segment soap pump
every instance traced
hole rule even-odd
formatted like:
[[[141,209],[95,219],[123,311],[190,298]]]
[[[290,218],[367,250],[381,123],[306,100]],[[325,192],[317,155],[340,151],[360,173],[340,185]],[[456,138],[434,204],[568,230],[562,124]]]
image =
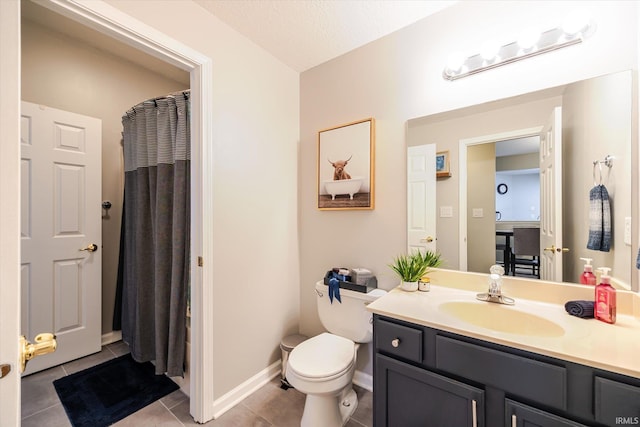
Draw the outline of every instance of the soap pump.
[[[594,275],[592,265],[591,266],[592,258],[579,258],[585,261],[584,270],[580,277],[580,283],[583,284],[596,286],[597,282],[596,276]]]
[[[616,322],[616,290],[611,286],[609,272],[611,269],[607,267],[602,267],[597,270],[602,272],[600,279],[601,282],[595,287],[595,304],[594,317],[601,321],[612,324]]]

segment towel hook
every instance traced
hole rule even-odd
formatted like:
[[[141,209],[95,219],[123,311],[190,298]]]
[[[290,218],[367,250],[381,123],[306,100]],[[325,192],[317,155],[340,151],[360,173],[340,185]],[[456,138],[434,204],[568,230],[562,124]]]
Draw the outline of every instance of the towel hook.
[[[602,165],[608,166],[609,172],[613,165],[613,161],[614,157],[608,154],[604,159],[599,161],[597,160],[593,161],[593,176],[594,186],[601,185],[603,184],[603,176]],[[599,179],[596,179],[596,165],[598,166],[599,172]]]

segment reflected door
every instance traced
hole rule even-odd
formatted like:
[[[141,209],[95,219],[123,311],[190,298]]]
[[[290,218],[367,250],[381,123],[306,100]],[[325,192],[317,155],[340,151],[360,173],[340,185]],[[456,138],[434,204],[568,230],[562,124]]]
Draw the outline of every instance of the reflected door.
[[[555,107],[540,136],[540,182],[541,200],[540,237],[541,255],[540,276],[541,280],[562,281],[563,266],[562,237],[562,112],[561,107]]]
[[[408,185],[407,203],[408,209],[408,252],[419,250],[436,251],[436,153],[435,144],[408,147],[407,157]]]
[[[33,360],[28,364],[25,375],[99,351],[101,346],[101,183],[101,120],[34,104],[23,102],[21,118],[21,332],[31,341],[42,331],[52,332],[57,336],[58,351]]]

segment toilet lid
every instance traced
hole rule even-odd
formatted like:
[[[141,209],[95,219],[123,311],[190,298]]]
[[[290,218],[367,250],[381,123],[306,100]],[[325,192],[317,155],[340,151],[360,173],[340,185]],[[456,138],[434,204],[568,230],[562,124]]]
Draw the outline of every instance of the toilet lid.
[[[355,356],[355,346],[354,342],[346,338],[327,333],[324,333],[305,341],[298,345],[291,353],[289,360],[289,367],[299,375],[303,377],[314,378],[330,377],[338,374],[346,370],[353,364]]]

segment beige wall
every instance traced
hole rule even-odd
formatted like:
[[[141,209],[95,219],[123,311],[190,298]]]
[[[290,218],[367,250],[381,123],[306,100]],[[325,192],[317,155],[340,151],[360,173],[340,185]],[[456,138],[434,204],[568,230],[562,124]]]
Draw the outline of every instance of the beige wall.
[[[213,288],[213,330],[207,331],[213,338],[213,368],[214,396],[215,400],[280,359],[279,341],[286,335],[298,332],[299,316],[298,193],[297,192],[299,121],[299,74],[282,63],[193,2],[180,0],[107,0],[109,4],[212,59],[213,66],[211,78],[213,90],[212,124],[213,138],[213,194],[207,195],[213,201],[213,218],[204,219],[213,223],[213,257],[203,261],[210,264],[214,281],[202,285]]]
[[[490,267],[495,263],[495,174],[496,169],[495,144],[489,143],[471,146],[467,148],[467,235],[468,239],[467,256],[467,271],[488,272]],[[478,209],[482,209],[482,216],[474,217],[473,212]]]
[[[496,171],[503,171],[526,169],[532,169],[539,168],[539,153],[531,153],[527,154],[506,156],[496,157]]]
[[[24,21],[22,27],[22,100],[97,118],[102,120],[102,200],[110,200],[113,206],[107,216],[105,210],[102,220],[102,247],[100,251],[103,263],[102,276],[102,334],[112,332],[112,324],[117,276],[124,176],[121,141],[121,116],[127,109],[146,99],[189,88],[189,75],[185,72],[183,82],[174,81],[112,55],[97,50],[78,40],[47,29],[35,23]]]
[[[378,277],[381,288],[390,289],[397,282],[387,265],[394,256],[406,250],[406,205],[405,126],[408,119],[456,109],[563,84],[615,71],[637,68],[637,11],[635,2],[461,2],[435,15],[301,74],[300,140],[300,235],[301,273],[300,288],[301,332],[313,335],[323,329],[316,315],[313,285],[327,268],[339,265],[370,267]],[[376,209],[372,211],[323,212],[315,208],[316,156],[316,132],[321,129],[371,116],[376,119]],[[449,53],[463,49],[477,50],[481,42],[492,37],[516,37],[522,28],[529,25],[553,26],[578,5],[586,7],[598,21],[598,31],[586,43],[452,82],[443,80],[442,71]],[[457,188],[458,165],[456,155],[452,153],[451,167],[453,175],[437,192],[454,195]],[[370,352],[360,351],[358,368],[371,373]],[[452,227],[448,238],[458,238],[456,229]],[[420,143],[436,142],[440,151],[442,140],[425,140]],[[453,199],[438,204],[457,205]],[[439,246],[443,235],[438,229]]]
[[[624,243],[624,217],[631,217],[631,164],[632,136],[630,132],[632,97],[628,90],[632,83],[630,73],[620,73],[597,79],[591,79],[569,87],[563,97],[563,182],[566,189],[563,196],[563,228],[564,246],[572,250],[576,256],[564,258],[564,281],[577,282],[585,264],[577,258],[584,257],[593,258],[593,267],[612,267],[611,276],[629,287],[633,267],[631,246]],[[609,170],[603,166],[604,177],[603,182],[609,192],[613,225],[613,241],[610,252],[586,250],[589,224],[589,191],[593,185],[593,160],[603,160],[608,155],[614,156],[613,167]]]

